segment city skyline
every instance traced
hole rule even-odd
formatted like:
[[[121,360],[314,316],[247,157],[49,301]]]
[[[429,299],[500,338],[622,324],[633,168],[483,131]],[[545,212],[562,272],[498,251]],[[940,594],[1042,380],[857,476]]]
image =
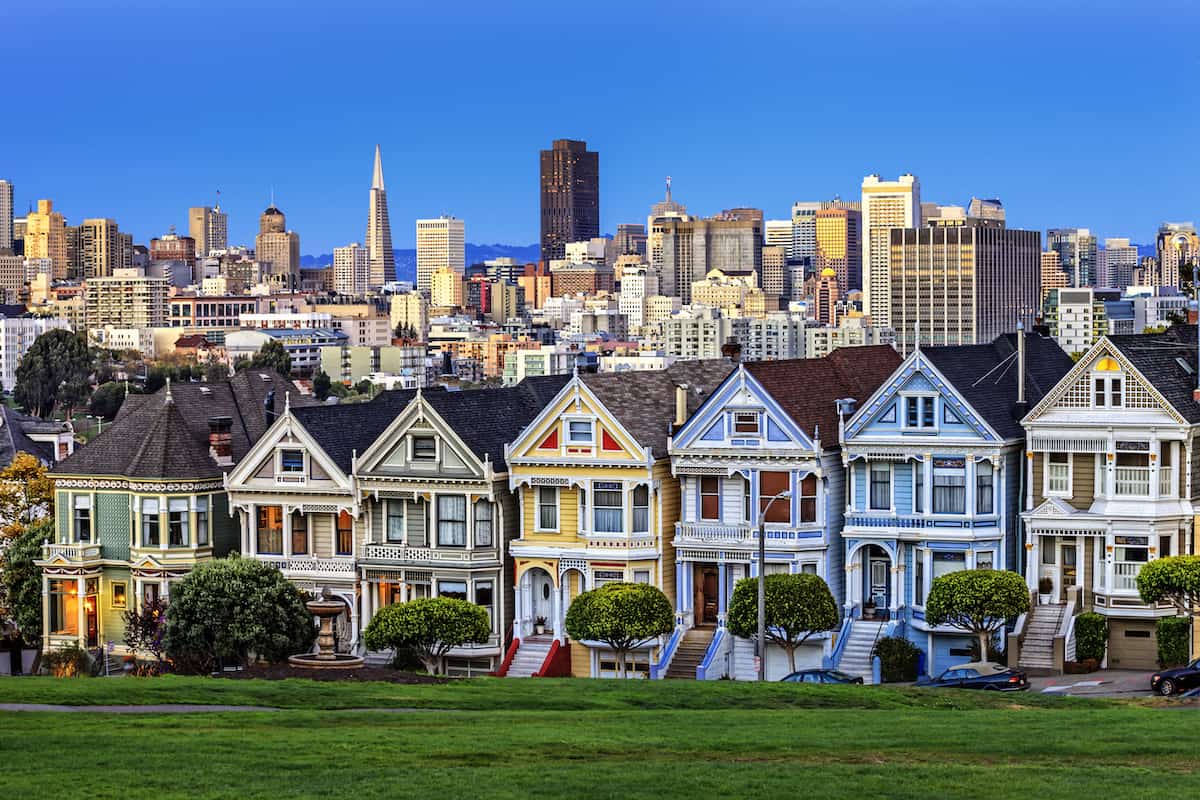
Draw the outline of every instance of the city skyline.
[[[11,126],[0,134],[0,152],[24,154],[0,165],[0,174],[14,183],[16,213],[47,197],[74,223],[92,217],[112,217],[139,242],[187,225],[187,208],[214,204],[219,189],[232,243],[248,243],[272,191],[310,254],[328,253],[361,235],[366,160],[377,141],[389,153],[390,207],[397,248],[413,247],[412,220],[450,214],[468,221],[474,242],[533,243],[538,240],[537,153],[555,138],[577,138],[602,155],[602,230],[642,219],[671,174],[678,199],[703,216],[736,206],[762,207],[768,219],[787,217],[792,201],[854,197],[864,174],[917,174],[928,202],[965,204],[971,195],[1002,198],[1014,228],[1088,227],[1098,235],[1149,243],[1159,223],[1197,217],[1182,187],[1197,182],[1194,161],[1163,159],[1161,154],[1186,151],[1187,104],[1169,124],[1113,125],[1110,106],[1121,97],[1150,114],[1187,96],[1185,34],[1196,9],[1172,3],[1174,24],[1163,27],[1157,17],[1111,5],[1041,9],[1032,29],[1027,7],[952,9],[909,3],[875,10],[821,9],[773,16],[769,27],[718,6],[657,9],[641,18],[641,38],[659,38],[669,59],[688,67],[673,83],[721,105],[716,115],[658,103],[644,71],[605,58],[575,76],[539,71],[519,59],[493,60],[489,50],[531,42],[554,31],[534,6],[504,13],[479,5],[451,34],[430,23],[437,12],[413,8],[375,10],[379,25],[364,25],[362,13],[329,18],[301,5],[285,30],[274,28],[276,9],[237,9],[237,27],[262,44],[252,58],[215,66],[200,47],[164,53],[144,48],[134,59],[96,62],[88,53],[108,33],[136,38],[158,27],[183,24],[182,11],[78,10],[55,22],[56,36],[84,47],[59,48],[41,34],[46,7],[14,8],[14,25],[33,34],[10,43],[13,63],[41,62],[52,51],[51,76],[64,95],[35,126]],[[109,124],[80,129],[95,103],[77,77],[85,61],[92,76],[121,87],[131,102],[171,95],[177,76],[199,69],[207,76],[176,109],[164,102],[150,125],[138,113],[114,114],[106,96]],[[413,125],[413,111],[442,96],[444,83],[418,80],[432,52],[448,48],[465,53],[438,68],[466,87],[468,114]],[[1121,62],[1094,58],[1093,40],[1113,33],[1157,44]],[[343,59],[307,59],[291,51],[302,37],[345,38]],[[187,13],[190,35],[219,41],[232,19],[213,10]],[[895,60],[897,42],[909,53],[909,81],[880,84],[869,77]],[[235,112],[253,102],[264,119],[287,108],[293,123],[266,127]],[[244,74],[272,65],[281,76],[268,93]],[[350,129],[337,124],[346,107],[381,109]],[[911,106],[923,85],[955,101]],[[547,106],[542,98],[569,86],[578,102]],[[779,103],[780,85],[810,94],[805,103]],[[570,8],[552,18],[564,31],[587,12]],[[573,43],[585,49],[608,36],[600,25]],[[970,36],[933,36],[927,22],[936,12],[940,31],[971,30]],[[386,74],[385,84],[348,81],[350,72]],[[724,56],[695,62],[691,54],[713,46]],[[795,63],[792,43],[806,41],[805,59]],[[1058,112],[1064,92],[1071,97],[1071,113]],[[876,119],[907,120],[909,124],[875,125]]]

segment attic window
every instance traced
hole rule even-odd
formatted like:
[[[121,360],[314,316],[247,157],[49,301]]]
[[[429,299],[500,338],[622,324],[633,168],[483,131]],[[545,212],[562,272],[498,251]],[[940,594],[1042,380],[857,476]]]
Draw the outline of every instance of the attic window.
[[[304,455],[302,450],[292,449],[285,449],[280,452],[280,468],[282,472],[289,473],[304,473]]]
[[[1110,357],[1105,357],[1096,362],[1095,371],[1104,372],[1117,372],[1121,370],[1119,363],[1114,359]]]
[[[760,418],[758,412],[734,412],[734,432],[744,434],[760,434]]]
[[[437,456],[436,449],[436,442],[433,436],[416,436],[412,438],[412,460],[417,461],[435,461]]]

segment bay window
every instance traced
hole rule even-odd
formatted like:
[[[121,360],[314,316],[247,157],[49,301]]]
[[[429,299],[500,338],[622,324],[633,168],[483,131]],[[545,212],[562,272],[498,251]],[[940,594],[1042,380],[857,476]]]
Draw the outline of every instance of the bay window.
[[[386,517],[385,534],[386,542],[398,544],[403,542],[405,537],[404,502],[399,500],[387,500],[386,505]]]
[[[869,465],[869,509],[874,510],[891,510],[891,465],[885,462],[874,462]]]
[[[282,534],[283,520],[283,512],[281,506],[259,506],[257,510],[256,529],[256,553],[282,555],[283,551],[283,538]]]
[[[185,498],[173,498],[168,500],[168,544],[172,547],[186,547],[189,543],[188,521],[189,513],[189,501]]]
[[[157,499],[149,498],[144,498],[141,503],[142,547],[160,547],[160,532],[159,503]]]
[[[1149,559],[1149,536],[1139,536],[1117,535],[1114,539],[1114,588],[1118,590],[1137,592],[1136,578],[1141,568]]]
[[[965,514],[966,479],[964,459],[935,459],[933,482],[933,513],[938,514]]]
[[[48,626],[50,634],[63,635],[78,635],[79,631],[78,624],[79,603],[81,599],[78,594],[78,582],[74,579],[54,579],[49,582],[49,607],[50,617]]]
[[[934,551],[932,555],[932,569],[931,582],[944,575],[965,569],[966,556],[965,551]]]
[[[771,501],[780,494],[790,489],[790,472],[760,472],[760,489],[759,510],[764,522],[790,524],[792,520],[790,498],[781,498]]]
[[[1048,453],[1046,459],[1045,494],[1049,496],[1062,496],[1069,497],[1071,493],[1071,453]]]
[[[335,517],[335,554],[341,556],[353,555],[353,518],[348,511],[342,510]]]
[[[632,493],[632,533],[649,533],[649,487],[644,485],[635,486]]]
[[[537,511],[537,529],[545,531],[558,531],[558,489],[551,487],[538,487],[536,491]]]
[[[467,600],[468,598],[466,582],[460,581],[438,581],[438,596],[462,600]]]
[[[474,531],[475,545],[479,547],[490,547],[493,543],[493,521],[494,513],[493,504],[486,500],[478,500],[474,505]]]
[[[718,520],[720,516],[720,481],[717,477],[703,476],[700,480],[700,520]]]
[[[915,462],[913,465],[914,485],[913,498],[913,507],[914,513],[924,513],[925,477],[925,467],[923,462]]]
[[[994,569],[994,552],[989,550],[976,551],[975,560],[975,568],[979,570],[989,570]]]
[[[914,603],[919,606],[924,606],[925,600],[925,550],[921,549],[915,549],[913,557],[914,573]]]
[[[800,522],[817,522],[817,493],[818,481],[815,475],[807,475],[800,481],[799,504],[799,516]]]
[[[438,522],[438,546],[449,546],[462,547],[466,545],[466,497],[457,495],[439,495],[437,504]]]
[[[622,484],[614,482],[595,482],[593,486],[593,531],[599,533],[623,533],[623,512]]]
[[[291,516],[290,536],[291,540],[291,553],[298,555],[307,555],[309,551],[308,540],[307,518],[299,511],[294,511]]]
[[[979,462],[976,466],[976,514],[994,514],[994,473],[993,466],[988,462]]]
[[[487,581],[476,581],[474,585],[475,599],[475,604],[485,608],[488,614],[489,621],[493,621],[494,597],[494,582],[489,580]]]

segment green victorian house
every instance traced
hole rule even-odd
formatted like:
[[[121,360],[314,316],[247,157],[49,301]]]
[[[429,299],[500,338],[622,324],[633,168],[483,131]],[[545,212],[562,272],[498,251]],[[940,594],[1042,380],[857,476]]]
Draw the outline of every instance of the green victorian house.
[[[236,521],[229,513],[224,477],[288,405],[292,384],[278,373],[250,369],[223,383],[170,385],[153,395],[129,395],[112,425],[88,445],[81,447],[52,469],[56,507],[55,541],[45,543],[39,564],[43,572],[43,650],[52,650],[69,644],[124,652],[124,612],[158,597],[168,602],[172,583],[184,577],[198,562],[238,551],[240,537]],[[312,402],[297,396],[297,405]]]

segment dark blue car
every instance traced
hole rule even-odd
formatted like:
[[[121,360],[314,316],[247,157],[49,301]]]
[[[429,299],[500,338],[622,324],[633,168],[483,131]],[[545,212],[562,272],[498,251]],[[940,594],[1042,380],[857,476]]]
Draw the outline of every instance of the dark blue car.
[[[951,667],[935,677],[926,677],[917,681],[917,686],[974,689],[997,691],[1023,691],[1030,687],[1025,673],[1002,665],[988,662],[974,662]]]
[[[1200,657],[1185,666],[1162,670],[1154,674],[1151,679],[1151,687],[1152,691],[1163,696],[1167,696],[1200,687]]]
[[[854,676],[847,673],[832,669],[808,669],[794,672],[782,678],[780,682],[796,682],[818,684],[863,684],[863,678],[859,676]]]

